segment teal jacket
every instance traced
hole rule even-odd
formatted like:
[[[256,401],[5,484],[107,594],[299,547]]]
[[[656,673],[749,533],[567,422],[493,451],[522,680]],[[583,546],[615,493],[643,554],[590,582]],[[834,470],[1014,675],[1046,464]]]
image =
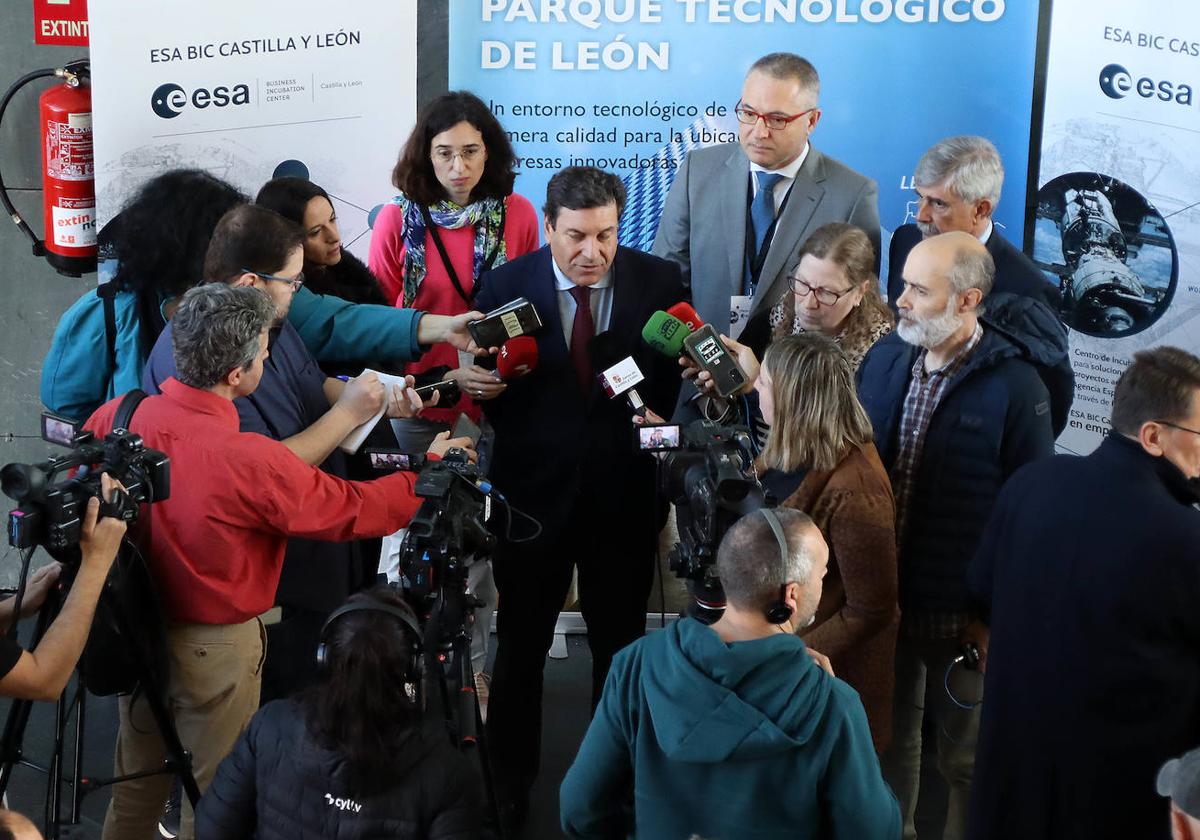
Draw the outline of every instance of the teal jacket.
[[[560,792],[561,822],[567,838],[642,838],[646,840],[685,840],[695,834],[707,840],[791,840],[798,838],[843,838],[847,840],[893,840],[901,835],[898,803],[882,778],[863,707],[855,690],[816,667],[798,636],[781,634],[758,640],[725,644],[711,628],[686,618],[629,646],[614,658],[600,704]]]
[[[122,291],[114,296],[116,331],[114,356],[108,354],[102,298],[94,291],[87,292],[72,305],[58,322],[41,374],[41,400],[53,413],[82,422],[106,401],[141,385],[144,356],[139,338],[140,327],[136,294]],[[416,360],[423,352],[417,341],[418,324],[423,312],[369,304],[354,304],[336,297],[320,295],[302,287],[295,295],[287,317],[317,361],[334,364],[364,359],[407,361]]]

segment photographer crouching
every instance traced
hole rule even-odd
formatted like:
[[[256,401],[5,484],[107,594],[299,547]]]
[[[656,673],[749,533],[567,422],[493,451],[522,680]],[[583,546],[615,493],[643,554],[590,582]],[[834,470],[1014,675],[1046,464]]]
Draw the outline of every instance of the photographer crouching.
[[[418,507],[411,474],[399,472],[368,482],[351,482],[332,477],[305,463],[281,442],[241,431],[233,399],[253,393],[260,380],[268,350],[268,331],[277,314],[272,300],[258,289],[211,284],[191,289],[184,297],[172,321],[177,376],[162,382],[162,394],[144,399],[130,423],[130,430],[171,459],[174,478],[171,496],[146,510],[143,545],[165,617],[169,667],[166,694],[182,744],[192,753],[192,771],[202,792],[259,705],[264,632],[257,616],[272,607],[288,536],[346,540],[386,535],[406,525]],[[171,779],[161,773],[116,784],[104,825],[103,838],[152,837]],[[165,747],[145,704],[136,696],[121,698],[115,775],[159,770]],[[85,425],[99,437],[111,429],[119,399],[100,408]],[[193,837],[192,807],[185,801],[180,838]],[[420,397],[409,387],[402,402],[409,415],[421,409]]]
[[[118,551],[127,526],[122,519],[99,515],[100,500],[92,497],[87,506],[79,542],[81,560],[69,593],[61,610],[33,651],[24,651],[9,632],[0,636],[0,696],[30,700],[57,700],[64,689],[83,651],[106,578]],[[29,578],[19,606],[21,618],[30,617],[38,611],[59,579],[62,568],[58,562],[53,562],[35,571]],[[17,608],[17,597],[0,602],[0,627],[15,627],[14,612]],[[111,500],[120,485],[105,474],[100,477],[105,498]]]

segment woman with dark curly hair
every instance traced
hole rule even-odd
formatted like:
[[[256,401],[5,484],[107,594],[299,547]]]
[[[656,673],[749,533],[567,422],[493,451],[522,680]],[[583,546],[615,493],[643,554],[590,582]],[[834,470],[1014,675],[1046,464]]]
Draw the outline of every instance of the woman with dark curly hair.
[[[422,726],[421,712],[409,695],[419,674],[414,665],[419,627],[410,606],[392,590],[384,587],[352,596],[328,621],[322,631],[323,681],[291,699],[273,701],[258,711],[218,771],[196,810],[196,835],[214,838],[283,838],[310,837],[423,839],[479,837],[481,790],[471,764],[449,744],[443,726]]]
[[[53,411],[81,422],[106,400],[141,386],[142,365],[174,309],[175,299],[202,280],[204,258],[215,225],[228,210],[249,199],[231,185],[201,170],[181,169],[168,172],[147,182],[117,215],[98,234],[101,280],[116,267],[101,293],[87,292],[62,317],[43,367],[41,387],[42,401]],[[106,329],[106,308],[112,329]]]
[[[486,105],[472,93],[455,91],[436,98],[422,110],[393,171],[393,182],[401,193],[380,211],[373,230],[368,264],[394,304],[452,316],[471,309],[481,274],[539,247],[535,208],[526,198],[513,193],[515,157],[507,136]],[[471,363],[461,367],[456,350],[442,344],[405,369],[405,373],[419,375],[436,368],[447,368],[446,376],[457,381],[465,396],[458,405],[428,410],[426,420],[405,424],[399,435],[410,435],[416,451],[425,449],[421,442],[465,412],[478,421],[481,412],[472,401],[495,397],[506,388],[493,373]]]
[[[334,205],[327,192],[320,186],[306,179],[293,176],[282,176],[268,181],[259,191],[254,203],[264,206],[301,225],[304,231],[304,264],[305,286],[319,294],[333,295],[356,303],[389,304],[379,283],[361,260],[343,248]]]

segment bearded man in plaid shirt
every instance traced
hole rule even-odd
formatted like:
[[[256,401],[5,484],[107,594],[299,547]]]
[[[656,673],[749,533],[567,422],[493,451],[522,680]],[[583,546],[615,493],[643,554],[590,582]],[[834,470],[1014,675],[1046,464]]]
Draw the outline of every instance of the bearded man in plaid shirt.
[[[867,355],[858,373],[860,397],[874,425],[876,445],[891,477],[896,503],[902,621],[897,650],[893,745],[884,756],[883,769],[900,802],[906,840],[916,837],[914,823],[921,758],[921,731],[928,685],[938,726],[938,768],[950,790],[944,838],[961,838],[965,827],[979,716],[979,708],[966,709],[955,703],[942,686],[947,668],[968,641],[981,652],[978,672],[955,667],[949,684],[962,704],[981,700],[988,632],[973,611],[965,573],[1001,485],[1021,465],[1054,452],[1047,392],[1035,368],[1052,349],[1027,336],[1017,340],[987,321],[983,304],[992,285],[995,264],[981,241],[962,231],[933,236],[915,246],[905,262],[896,331],[879,342]]]

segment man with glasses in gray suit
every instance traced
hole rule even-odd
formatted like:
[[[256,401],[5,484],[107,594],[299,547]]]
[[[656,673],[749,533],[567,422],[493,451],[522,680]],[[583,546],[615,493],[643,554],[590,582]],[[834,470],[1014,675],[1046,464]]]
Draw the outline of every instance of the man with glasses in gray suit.
[[[810,146],[809,138],[820,120],[818,73],[809,61],[792,53],[773,53],[756,60],[747,75],[735,111],[739,124],[739,142],[692,150],[688,154],[670,189],[652,250],[654,254],[678,263],[700,317],[721,329],[741,318],[766,317],[771,307],[788,288],[787,275],[800,245],[815,229],[828,222],[846,221],[863,228],[875,246],[877,266],[880,238],[877,184]]]

